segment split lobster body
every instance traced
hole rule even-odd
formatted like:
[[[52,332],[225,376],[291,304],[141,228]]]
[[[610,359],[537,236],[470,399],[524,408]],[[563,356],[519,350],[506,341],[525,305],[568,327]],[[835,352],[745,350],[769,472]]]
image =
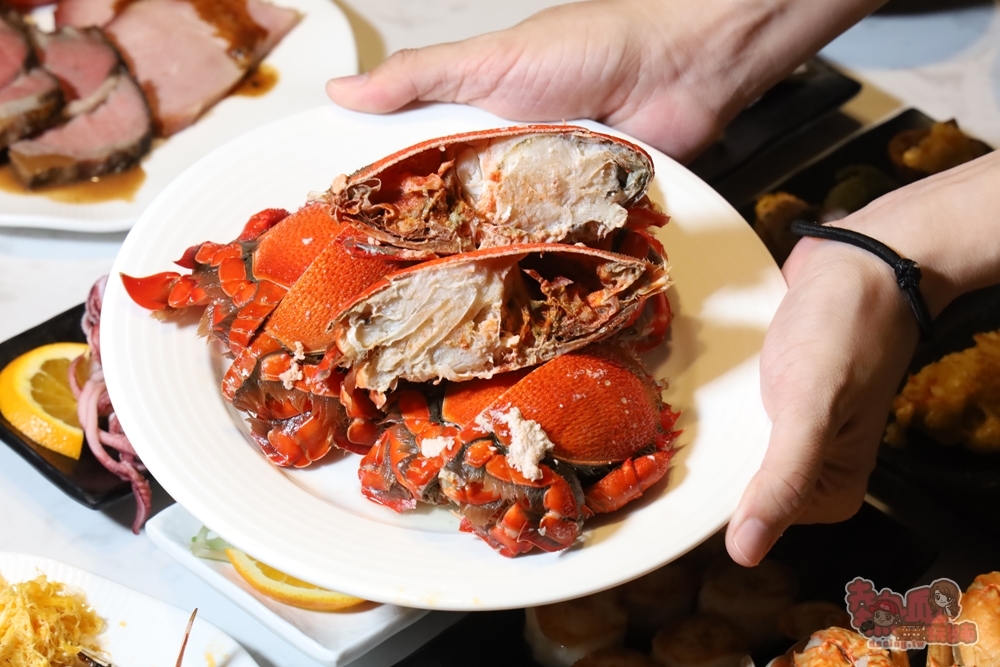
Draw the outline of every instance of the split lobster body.
[[[531,243],[595,243],[628,224],[639,227],[664,224],[666,219],[645,196],[653,174],[652,160],[643,149],[627,141],[574,126],[529,125],[458,134],[426,141],[389,156],[352,174],[337,179],[326,196],[338,218],[353,225],[373,240],[371,251],[423,259],[503,245]]]
[[[363,460],[359,473],[364,495],[399,512],[413,508],[418,501],[455,506],[463,516],[462,529],[477,534],[503,555],[514,556],[536,547],[550,552],[573,545],[587,516],[617,510],[667,475],[677,433],[674,429],[677,414],[661,401],[661,389],[634,357],[617,345],[599,344],[563,355],[536,368],[463,383],[449,383],[443,391],[428,395],[414,389],[399,391],[390,426]]]

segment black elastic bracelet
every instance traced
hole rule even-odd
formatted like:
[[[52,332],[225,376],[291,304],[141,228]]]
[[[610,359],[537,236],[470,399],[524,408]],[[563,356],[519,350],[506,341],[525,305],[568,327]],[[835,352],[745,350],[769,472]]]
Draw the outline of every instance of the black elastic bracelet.
[[[922,340],[928,340],[933,334],[932,318],[919,288],[922,274],[918,264],[914,261],[903,257],[881,242],[858,232],[841,228],[831,227],[801,220],[795,220],[791,226],[791,232],[798,236],[806,236],[843,242],[871,252],[891,266],[895,272],[897,283],[912,309],[920,329]]]

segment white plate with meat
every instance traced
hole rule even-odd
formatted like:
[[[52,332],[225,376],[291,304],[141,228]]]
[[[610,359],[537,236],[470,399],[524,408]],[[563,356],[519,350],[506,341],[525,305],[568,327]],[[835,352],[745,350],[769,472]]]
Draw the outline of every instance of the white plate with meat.
[[[183,127],[165,139],[154,141],[152,150],[139,162],[143,173],[126,188],[104,193],[75,187],[30,193],[18,192],[8,165],[0,175],[0,227],[36,227],[81,232],[107,232],[128,230],[167,185],[197,160],[242,133],[281,117],[328,103],[323,87],[329,77],[356,73],[357,59],[353,35],[347,19],[335,4],[322,0],[279,0],[273,4],[300,12],[301,18],[263,60],[263,71],[277,74],[272,90],[259,96],[231,95],[220,100],[188,127],[190,110],[217,98],[220,79],[224,90],[230,85],[226,77],[239,76],[239,69],[223,51],[207,61],[229,71],[217,72],[202,85],[191,81],[177,91],[147,84],[145,80],[164,71],[157,62],[160,53],[168,59],[167,49],[155,46],[164,35],[146,35],[141,24],[170,24],[173,9],[183,4],[169,0],[148,1],[129,5],[107,29],[121,47],[129,44],[131,56],[125,55],[144,90],[154,90],[154,105],[158,105],[158,122],[168,133]],[[194,47],[186,41],[177,47],[190,55]],[[144,9],[150,15],[133,17]],[[267,7],[256,0],[254,7]],[[99,132],[86,130],[91,137]],[[141,51],[149,43],[148,54]]]
[[[0,554],[0,574],[10,584],[34,579],[41,574],[84,594],[86,601],[105,622],[107,628],[97,637],[100,648],[115,667],[131,667],[176,664],[191,613],[114,582],[61,562],[26,554],[5,552]],[[207,621],[196,617],[185,650],[183,664],[226,665],[230,667],[256,667],[256,663],[243,647],[225,633]]]
[[[362,497],[358,479],[358,456],[334,453],[310,467],[294,470],[276,468],[244,437],[221,396],[211,354],[191,324],[162,324],[129,299],[117,275],[141,276],[168,269],[185,248],[207,239],[222,241],[235,238],[251,213],[270,207],[298,208],[309,191],[324,191],[334,178],[419,141],[454,133],[507,126],[509,122],[482,111],[455,105],[433,105],[388,116],[366,116],[331,107],[298,114],[249,134],[204,159],[172,184],[134,227],[116,261],[105,298],[102,350],[108,387],[122,425],[151,472],[179,503],[238,547],[299,578],[367,599],[419,608],[473,610],[524,607],[566,599],[605,589],[646,573],[688,551],[727,522],[766,448],[770,425],[759,398],[759,354],[765,332],[786,289],[781,273],[750,227],[717,193],[668,157],[649,149],[657,173],[648,194],[672,219],[658,234],[667,249],[674,283],[668,294],[675,315],[668,343],[644,359],[656,378],[670,380],[664,399],[682,413],[678,426],[683,430],[668,483],[659,483],[626,508],[584,526],[582,539],[567,551],[503,558],[471,534],[457,532],[459,521],[445,508],[425,507],[399,515]],[[582,122],[586,128],[617,134],[595,123]]]

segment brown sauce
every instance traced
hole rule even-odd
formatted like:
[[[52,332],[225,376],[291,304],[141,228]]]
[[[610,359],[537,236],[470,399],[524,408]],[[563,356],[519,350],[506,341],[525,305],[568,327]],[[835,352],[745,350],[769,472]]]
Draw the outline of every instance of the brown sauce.
[[[217,35],[226,40],[230,44],[229,55],[239,64],[245,67],[253,60],[256,49],[267,37],[267,30],[253,20],[247,7],[247,0],[185,0],[195,7],[202,19],[215,27]]]
[[[279,75],[277,70],[273,67],[265,63],[261,63],[249,72],[233,91],[232,95],[252,97],[257,97],[265,95],[273,89],[279,80]]]
[[[61,203],[82,204],[99,203],[116,200],[132,201],[147,176],[140,165],[121,173],[107,175],[79,182],[62,185],[47,186],[29,190],[18,179],[9,165],[0,168],[0,191],[12,194],[42,196]]]

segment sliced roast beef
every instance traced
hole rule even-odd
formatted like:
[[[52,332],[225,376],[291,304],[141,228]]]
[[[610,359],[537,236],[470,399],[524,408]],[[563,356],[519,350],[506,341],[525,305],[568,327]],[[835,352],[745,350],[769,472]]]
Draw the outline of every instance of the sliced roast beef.
[[[49,130],[36,138],[15,143],[9,149],[9,157],[16,174],[29,188],[47,184],[68,182],[125,170],[135,165],[151,146],[152,134],[152,120],[142,92],[128,74],[122,71],[116,75],[114,88],[102,104],[89,113],[79,115],[63,125]]]
[[[112,76],[119,66],[119,59],[116,52],[98,28],[77,29],[68,26],[53,33],[33,32],[33,39],[38,50],[42,66],[60,81],[67,103],[64,114],[67,118],[91,111],[103,102],[117,82]]]
[[[129,0],[60,0],[55,11],[55,20],[57,28],[69,26],[78,28],[95,27],[102,27],[111,21],[117,13]]]
[[[152,108],[160,134],[168,136],[188,126],[233,88],[299,20],[299,14],[293,10],[276,7],[259,0],[139,0],[126,6],[106,28],[106,33],[115,44],[145,92]]]
[[[26,36],[20,26],[16,15],[0,12],[0,90],[14,81],[25,69],[31,52]]]
[[[36,68],[19,76],[0,91],[0,150],[20,139],[51,126],[60,120],[60,113],[63,103],[63,96],[58,80],[41,68]]]

